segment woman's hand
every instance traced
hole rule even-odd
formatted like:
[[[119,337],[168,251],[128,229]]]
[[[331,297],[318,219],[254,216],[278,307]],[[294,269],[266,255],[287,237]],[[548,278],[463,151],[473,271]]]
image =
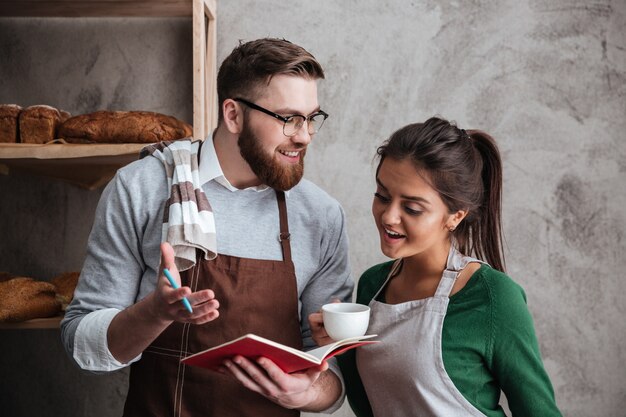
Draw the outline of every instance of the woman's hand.
[[[323,319],[323,315],[321,309],[318,312],[310,314],[308,318],[313,340],[315,341],[318,346],[323,346],[332,343],[334,340],[330,338],[326,331],[324,327]],[[335,297],[332,301],[334,303],[340,303],[341,301]]]
[[[321,311],[314,313],[310,314],[308,318],[310,326],[312,337],[318,346],[323,346],[334,341],[328,336],[323,324],[323,319]]]

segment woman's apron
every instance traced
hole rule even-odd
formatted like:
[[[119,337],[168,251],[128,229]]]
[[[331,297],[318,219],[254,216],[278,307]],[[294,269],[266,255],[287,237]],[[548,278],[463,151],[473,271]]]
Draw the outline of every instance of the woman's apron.
[[[402,261],[396,261],[385,282],[371,302],[371,317],[367,334],[377,334],[382,343],[362,347],[356,351],[357,366],[375,416],[417,416],[421,417],[460,416],[485,417],[482,413],[466,400],[455,386],[444,368],[441,345],[442,330],[451,291],[459,273],[469,262],[482,262],[476,259],[463,255],[451,246],[446,268],[433,297],[392,305],[375,301],[379,293],[383,291],[389,281],[398,271]]]
[[[247,389],[232,377],[202,368],[184,365],[179,362],[183,357],[226,342],[250,332],[298,349],[302,349],[302,339],[299,319],[297,283],[291,255],[285,198],[284,192],[277,191],[280,223],[280,240],[283,253],[283,261],[260,260],[221,255],[213,260],[204,260],[200,255],[195,266],[181,274],[182,285],[189,286],[194,292],[203,289],[212,289],[220,305],[218,319],[202,325],[173,323],[143,352],[141,360],[131,365],[129,391],[123,416],[194,417],[265,416],[288,417],[299,416],[299,411],[286,409]]]

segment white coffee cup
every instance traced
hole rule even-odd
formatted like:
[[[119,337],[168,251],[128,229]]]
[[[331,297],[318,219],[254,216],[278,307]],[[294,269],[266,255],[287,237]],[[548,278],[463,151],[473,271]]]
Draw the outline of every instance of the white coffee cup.
[[[370,310],[368,306],[356,303],[330,303],[322,306],[322,311],[324,326],[328,334],[332,339],[336,340],[365,335],[369,324]]]

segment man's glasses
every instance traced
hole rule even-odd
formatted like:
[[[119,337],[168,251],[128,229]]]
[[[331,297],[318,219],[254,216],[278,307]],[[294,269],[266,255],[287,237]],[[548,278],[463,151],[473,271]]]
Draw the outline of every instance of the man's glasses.
[[[302,128],[305,122],[307,123],[307,130],[310,136],[316,133],[321,129],[324,122],[329,115],[321,110],[309,116],[305,116],[297,114],[288,116],[282,116],[255,104],[244,99],[240,98],[234,98],[235,101],[240,102],[252,109],[262,112],[283,122],[283,132],[285,136],[292,137]]]

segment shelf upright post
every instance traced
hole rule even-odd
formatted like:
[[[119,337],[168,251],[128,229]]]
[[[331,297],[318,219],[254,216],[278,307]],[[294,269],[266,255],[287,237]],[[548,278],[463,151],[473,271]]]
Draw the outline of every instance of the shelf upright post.
[[[193,119],[194,139],[204,140],[212,130],[216,127],[217,119],[216,74],[216,0],[193,0],[193,67],[194,89],[193,93],[194,107]]]

